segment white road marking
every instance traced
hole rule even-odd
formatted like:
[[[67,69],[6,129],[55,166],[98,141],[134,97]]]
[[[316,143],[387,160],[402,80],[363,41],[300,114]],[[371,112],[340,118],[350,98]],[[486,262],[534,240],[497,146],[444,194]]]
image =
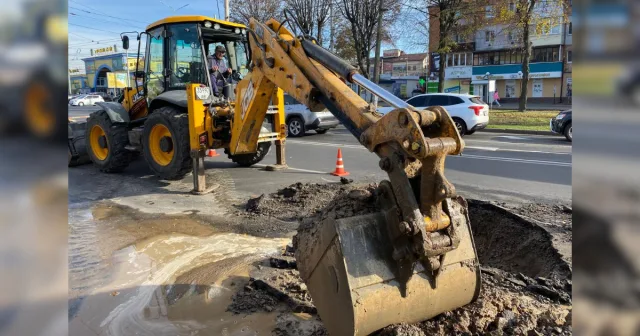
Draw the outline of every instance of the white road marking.
[[[481,150],[492,151],[496,151],[500,149],[496,147],[491,147],[473,146],[465,146],[465,149],[474,149]]]
[[[331,172],[325,172],[313,170],[302,169],[298,168],[288,167],[287,170],[291,170],[296,171],[311,173],[320,174],[328,174]],[[263,168],[267,167],[269,165],[259,164],[255,164],[254,167],[258,167]]]
[[[511,149],[504,149],[496,147],[474,146],[465,146],[465,149],[472,149],[490,151],[501,151],[522,152],[527,153],[550,154],[554,154],[571,155],[571,152],[551,152],[531,150]],[[342,144],[322,142],[307,141],[295,140],[287,140],[287,142],[298,144],[303,144],[317,146],[322,146],[342,148],[358,149],[367,150],[364,146],[360,145],[350,144]]]
[[[569,167],[573,166],[571,162],[563,162],[553,161],[539,160],[523,159],[511,158],[497,157],[463,154],[459,156],[448,156],[451,158],[468,158],[485,160],[496,161],[510,162],[521,163],[525,163],[546,165]]]
[[[533,140],[535,139],[527,137],[513,136],[496,136],[496,138],[502,138],[516,140]]]
[[[466,158],[487,160],[518,163],[526,163],[543,165],[547,165],[567,167],[572,167],[572,162],[565,162],[541,160],[511,158],[487,156],[468,154],[463,154],[460,156],[448,156],[454,158]],[[366,150],[366,148],[360,145],[350,145],[331,143],[291,140],[287,141],[296,144],[302,144],[316,146],[347,148],[360,149]],[[470,146],[465,148],[482,149],[490,151],[503,151],[503,149],[495,149],[491,147],[472,147]],[[544,152],[534,151],[516,150],[517,151],[539,153],[546,153]],[[567,154],[565,153],[556,153],[559,154]]]

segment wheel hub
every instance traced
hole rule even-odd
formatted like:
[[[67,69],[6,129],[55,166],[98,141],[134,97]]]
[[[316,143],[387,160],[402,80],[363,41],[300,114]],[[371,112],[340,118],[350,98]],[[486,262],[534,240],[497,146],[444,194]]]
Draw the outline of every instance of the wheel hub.
[[[98,138],[98,143],[100,147],[101,148],[106,149],[107,147],[107,143],[106,136],[103,135]]]
[[[173,143],[170,137],[166,136],[165,136],[161,138],[160,143],[160,148],[163,152],[168,153],[172,151],[173,149]]]

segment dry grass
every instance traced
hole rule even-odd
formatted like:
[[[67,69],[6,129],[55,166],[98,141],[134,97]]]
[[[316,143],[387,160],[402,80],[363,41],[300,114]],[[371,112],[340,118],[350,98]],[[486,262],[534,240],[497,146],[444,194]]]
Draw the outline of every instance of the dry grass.
[[[490,117],[488,128],[497,129],[507,129],[528,130],[549,131],[549,121],[558,114],[558,110],[552,111],[542,111],[520,112],[513,110],[492,110],[489,115]]]

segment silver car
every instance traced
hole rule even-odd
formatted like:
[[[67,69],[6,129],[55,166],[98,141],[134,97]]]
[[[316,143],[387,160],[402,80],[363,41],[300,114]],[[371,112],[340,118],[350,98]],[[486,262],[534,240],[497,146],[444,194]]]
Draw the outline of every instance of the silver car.
[[[297,101],[292,97],[285,94],[284,98],[285,102],[285,114],[288,131],[288,136],[293,137],[300,137],[305,135],[306,131],[313,130],[320,134],[326,133],[329,129],[337,127],[339,123],[338,119],[331,113],[327,110],[320,112],[312,112],[303,104]]]
[[[95,94],[87,94],[89,95],[85,95],[79,96],[70,100],[69,103],[72,106],[93,106],[98,102],[102,102],[106,101],[99,95]]]

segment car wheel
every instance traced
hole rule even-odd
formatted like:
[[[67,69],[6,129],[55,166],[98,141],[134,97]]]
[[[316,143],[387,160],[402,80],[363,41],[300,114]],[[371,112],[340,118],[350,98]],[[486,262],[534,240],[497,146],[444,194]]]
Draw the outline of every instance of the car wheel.
[[[80,106],[84,106],[84,103],[82,102],[80,102],[76,105]]]
[[[304,136],[305,132],[306,132],[304,123],[302,119],[298,117],[293,117],[289,119],[288,124],[288,132],[289,136],[294,137],[299,137]]]
[[[320,134],[324,134],[328,132],[328,129],[316,129],[316,133]]]
[[[453,118],[454,123],[461,137],[464,137],[465,134],[467,134],[467,128],[466,124],[462,119],[458,118]]]
[[[564,133],[564,134],[566,138],[569,142],[572,142],[572,123],[569,123],[569,124],[565,126]]]

